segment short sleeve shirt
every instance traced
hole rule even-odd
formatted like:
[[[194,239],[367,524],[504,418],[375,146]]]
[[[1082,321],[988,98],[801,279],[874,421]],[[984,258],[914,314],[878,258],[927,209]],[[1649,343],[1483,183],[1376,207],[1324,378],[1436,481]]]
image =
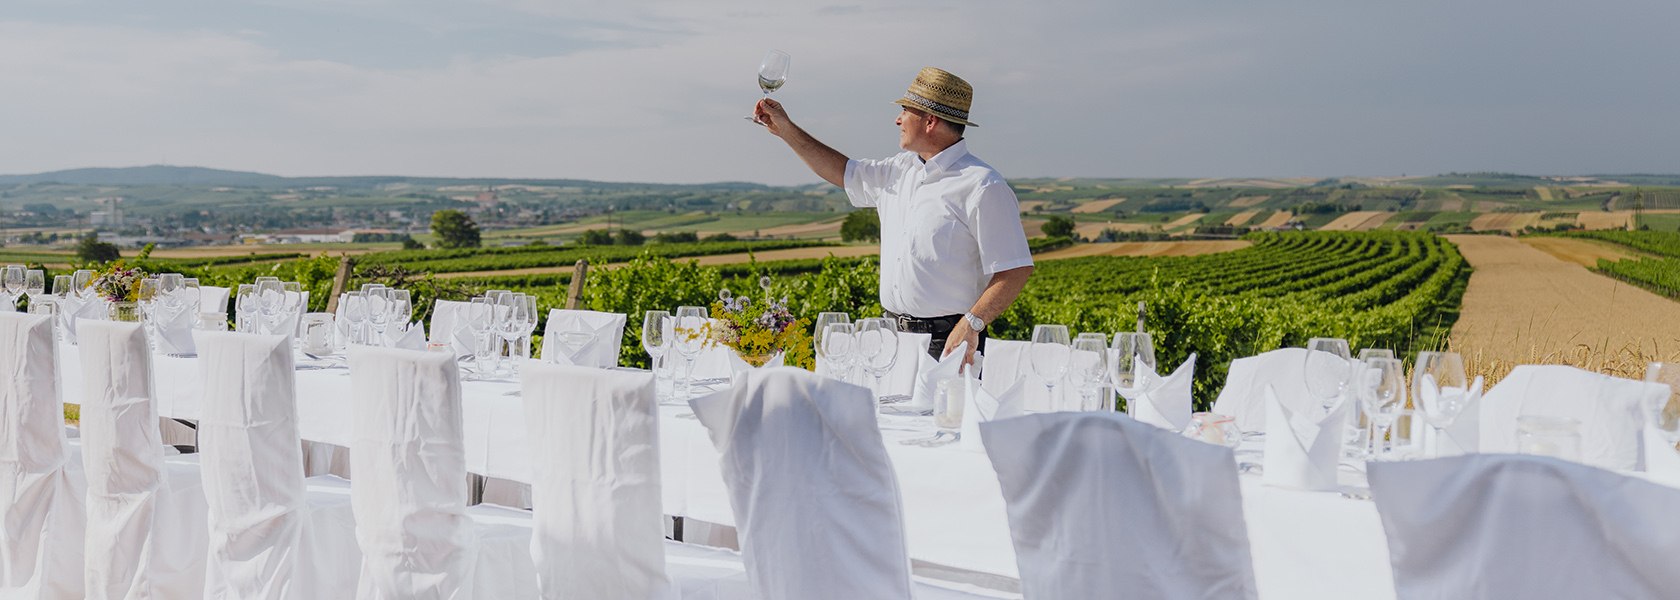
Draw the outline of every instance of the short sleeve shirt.
[[[915,153],[907,151],[883,160],[852,160],[847,163],[843,184],[852,205],[877,208],[881,223],[881,304],[887,311],[917,317],[934,317],[967,313],[982,294],[992,274],[1033,264],[1019,214],[1019,203],[1012,189],[993,168],[967,152],[966,141],[959,141],[924,163]]]

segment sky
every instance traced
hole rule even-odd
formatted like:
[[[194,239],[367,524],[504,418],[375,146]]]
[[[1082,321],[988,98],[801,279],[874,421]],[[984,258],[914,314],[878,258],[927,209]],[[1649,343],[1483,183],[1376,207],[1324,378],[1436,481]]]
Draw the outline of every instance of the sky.
[[[93,166],[190,165],[297,176],[372,175],[559,178],[682,183],[729,181],[799,184],[819,181],[782,142],[743,118],[761,95],[754,81],[759,61],[773,47],[793,56],[788,83],[776,93],[796,123],[849,157],[877,159],[898,152],[894,101],[923,66],[945,67],[975,85],[969,149],[1008,177],[1331,177],[1498,171],[1538,174],[1680,172],[1680,45],[1671,34],[1680,6],[1672,0],[1414,0],[1380,3],[1321,0],[917,0],[748,1],[336,0],[0,0],[0,173],[14,174]]]

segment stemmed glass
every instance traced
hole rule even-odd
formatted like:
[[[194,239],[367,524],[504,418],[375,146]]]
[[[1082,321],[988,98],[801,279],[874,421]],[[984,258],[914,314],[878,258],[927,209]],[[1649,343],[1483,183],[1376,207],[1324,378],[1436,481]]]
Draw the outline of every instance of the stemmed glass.
[[[345,294],[343,306],[341,308],[342,315],[348,327],[350,344],[368,344],[364,331],[367,320],[367,297],[365,292],[359,291],[352,291]]]
[[[819,353],[831,366],[831,374],[839,373],[842,381],[846,380],[858,351],[857,345],[856,325],[851,323],[830,323],[824,330]]]
[[[696,306],[680,306],[677,311],[673,328],[673,345],[684,360],[682,376],[679,381],[680,387],[674,394],[679,399],[687,399],[693,393],[693,372],[694,364],[699,354],[706,344],[708,335],[706,326],[709,316],[707,308]]]
[[[25,288],[24,284],[26,267],[17,265],[5,266],[2,276],[5,292],[13,310],[20,300]]]
[[[896,362],[899,346],[895,321],[883,318],[861,319],[855,327],[859,356],[859,361],[863,368],[873,377],[878,401],[883,404],[891,403],[893,399],[888,396],[883,388],[882,381],[884,376]]]
[[[44,272],[40,270],[27,270],[25,274],[25,293],[28,294],[32,302],[36,300],[40,296],[44,294],[45,286]]]
[[[1680,443],[1680,363],[1667,363],[1655,362],[1648,365],[1645,382],[1667,384],[1671,390],[1670,394],[1655,398],[1645,404],[1644,408],[1648,425],[1659,433],[1668,447],[1672,448]]]
[[[235,296],[235,331],[250,333],[255,332],[255,321],[258,317],[259,308],[258,303],[257,286],[253,284],[238,284]]]
[[[1072,344],[1069,372],[1070,384],[1078,391],[1081,402],[1079,411],[1109,410],[1102,405],[1099,388],[1108,373],[1106,341],[1100,333],[1094,335],[1082,333]]]
[[[507,363],[510,372],[517,372],[518,365],[516,361],[510,360],[519,353],[515,350],[516,344],[524,334],[524,324],[527,316],[530,312],[520,294],[502,294],[498,299],[498,319],[495,324],[495,331],[506,345],[509,350],[509,359]]]
[[[1444,429],[1451,426],[1466,406],[1468,387],[1466,373],[1461,356],[1450,352],[1420,352],[1414,367],[1414,395],[1427,423],[1433,430],[1437,440],[1445,434]]]
[[[301,282],[281,282],[281,294],[282,323],[290,325],[289,329],[275,332],[281,335],[291,336],[295,346],[299,342],[297,333],[302,320],[301,316],[306,310]]]
[[[283,311],[285,303],[283,284],[276,279],[260,281],[257,285],[258,307],[261,323],[261,333],[272,335],[279,333],[279,323],[283,316]]]
[[[380,287],[367,292],[368,320],[373,336],[372,345],[387,346],[385,334],[391,322],[392,312],[392,304],[390,300],[390,288]]]
[[[640,343],[651,359],[650,370],[656,375],[656,395],[660,401],[666,399],[664,384],[669,380],[669,373],[664,364],[664,358],[668,354],[671,338],[669,334],[671,319],[668,311],[658,310],[645,311]]]
[[[184,284],[184,278],[177,274],[165,273],[157,276],[156,281],[157,285],[153,307],[153,319],[162,327],[167,327],[180,312],[185,308],[182,303],[183,299],[181,292]]]
[[[758,84],[766,97],[784,85],[787,79],[791,58],[789,54],[781,50],[772,50],[765,56],[758,73]],[[747,116],[746,119],[761,125],[766,125],[754,116]]]
[[[85,301],[90,291],[90,287],[93,280],[93,271],[85,269],[73,271],[70,291],[76,294],[77,298]]]
[[[493,371],[496,348],[494,336],[495,308],[488,297],[477,297],[471,299],[464,316],[474,337],[474,363],[476,373],[480,379],[490,377]]]
[[[398,326],[400,330],[406,332],[412,318],[412,309],[411,294],[409,290],[393,289],[387,294],[391,305],[391,323]]]
[[[1156,363],[1151,334],[1144,332],[1114,332],[1111,347],[1115,355],[1114,361],[1110,364],[1110,375],[1113,385],[1120,389],[1132,389],[1146,386],[1149,382],[1144,380],[1138,365],[1148,365],[1151,369],[1155,368]]]
[[[1317,399],[1325,415],[1333,411],[1340,403],[1353,371],[1348,343],[1344,339],[1334,338],[1313,338],[1308,342],[1304,366],[1304,375],[1307,392]]]
[[[1057,403],[1054,389],[1069,370],[1070,349],[1069,332],[1065,325],[1051,324],[1035,325],[1032,337],[1032,344],[1029,349],[1031,365],[1034,371],[1045,383],[1053,411]]]
[[[826,358],[823,351],[823,338],[827,330],[828,325],[834,323],[851,323],[849,314],[841,312],[820,312],[816,318],[813,333],[814,350],[817,355]],[[834,375],[830,366],[830,376]]]
[[[521,294],[520,298],[525,308],[520,314],[522,318],[520,325],[520,338],[522,342],[521,346],[520,358],[529,358],[531,349],[531,336],[537,325],[539,317],[539,311],[536,296]],[[593,339],[593,333],[590,338]]]
[[[73,279],[71,275],[55,275],[53,280],[52,295],[60,299],[64,298],[71,294],[74,290],[72,283]]]
[[[1360,378],[1355,383],[1357,396],[1369,421],[1369,455],[1374,461],[1387,455],[1387,446],[1384,442],[1388,431],[1398,417],[1405,404],[1406,386],[1403,365],[1398,359],[1377,357],[1364,360]]]
[[[158,332],[158,319],[156,313],[156,305],[159,293],[159,280],[155,278],[146,278],[141,280],[136,296],[136,303],[141,312],[143,328],[148,335],[148,344],[156,349],[156,336]]]

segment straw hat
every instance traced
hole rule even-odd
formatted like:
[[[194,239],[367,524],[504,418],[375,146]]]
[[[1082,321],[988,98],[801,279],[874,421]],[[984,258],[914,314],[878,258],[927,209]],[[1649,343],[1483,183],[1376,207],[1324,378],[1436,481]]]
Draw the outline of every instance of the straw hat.
[[[944,70],[932,67],[924,67],[919,73],[903,97],[894,102],[899,105],[923,111],[950,122],[972,127],[978,126],[968,120],[972,96],[972,87],[968,82]]]

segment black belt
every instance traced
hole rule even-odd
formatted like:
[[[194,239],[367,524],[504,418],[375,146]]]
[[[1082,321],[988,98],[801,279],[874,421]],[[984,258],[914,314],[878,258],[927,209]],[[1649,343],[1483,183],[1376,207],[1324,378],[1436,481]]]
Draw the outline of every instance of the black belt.
[[[921,318],[898,314],[888,311],[884,311],[885,317],[896,321],[898,331],[910,333],[927,333],[931,334],[946,333],[952,330],[964,315],[951,315],[929,318]]]

